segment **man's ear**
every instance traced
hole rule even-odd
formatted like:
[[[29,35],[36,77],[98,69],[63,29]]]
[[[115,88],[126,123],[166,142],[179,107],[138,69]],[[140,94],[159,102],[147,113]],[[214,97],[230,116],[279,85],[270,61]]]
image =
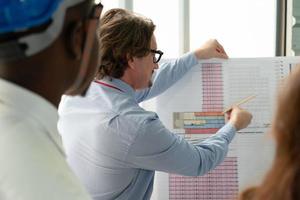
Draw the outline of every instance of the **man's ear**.
[[[77,60],[81,60],[83,52],[84,38],[84,33],[85,35],[83,23],[81,22],[76,22],[72,24],[71,23],[69,30],[68,32],[67,30],[68,35],[66,36],[68,39],[68,49],[71,55]]]
[[[132,69],[135,69],[136,64],[136,60],[135,62],[136,58],[134,57],[132,57],[127,54],[126,58],[127,56],[127,59],[128,67]]]

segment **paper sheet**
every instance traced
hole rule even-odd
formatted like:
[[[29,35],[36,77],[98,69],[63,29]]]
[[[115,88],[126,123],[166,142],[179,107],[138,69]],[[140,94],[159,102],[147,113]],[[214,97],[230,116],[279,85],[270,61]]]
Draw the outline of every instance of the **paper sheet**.
[[[201,62],[185,75],[182,79],[163,94],[156,99],[156,110],[160,118],[165,126],[177,134],[181,134],[185,137],[192,143],[198,140],[204,139],[212,134],[224,124],[224,118],[218,114],[231,105],[250,95],[256,95],[256,98],[240,106],[250,111],[253,115],[253,120],[249,127],[239,132],[231,143],[229,152],[223,163],[215,169],[204,176],[200,177],[185,177],[178,175],[157,172],[155,178],[154,191],[152,197],[153,200],[169,199],[173,200],[178,199],[233,199],[239,191],[248,186],[259,183],[272,162],[274,150],[274,145],[268,131],[271,123],[275,105],[277,90],[280,86],[283,80],[292,70],[295,65],[300,62],[300,57],[278,57],[274,58],[246,58],[222,60],[208,60]]]

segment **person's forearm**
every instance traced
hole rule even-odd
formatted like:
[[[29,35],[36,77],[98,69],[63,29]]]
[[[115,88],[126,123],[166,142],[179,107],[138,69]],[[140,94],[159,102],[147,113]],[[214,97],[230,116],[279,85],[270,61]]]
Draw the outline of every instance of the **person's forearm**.
[[[228,123],[220,129],[217,133],[198,144],[194,146],[196,146],[199,152],[200,156],[199,170],[197,174],[198,175],[202,175],[213,169],[223,161],[226,156],[228,151],[228,147],[233,138],[234,138],[236,131],[235,127],[232,124]]]

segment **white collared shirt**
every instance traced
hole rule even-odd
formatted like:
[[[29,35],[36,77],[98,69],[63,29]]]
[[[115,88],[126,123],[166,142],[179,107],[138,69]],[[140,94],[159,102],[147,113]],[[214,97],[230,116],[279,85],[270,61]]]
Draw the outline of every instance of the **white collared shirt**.
[[[56,125],[58,119],[57,110],[52,104],[36,94],[7,81],[0,79],[0,199],[19,200],[17,199],[28,200],[55,200],[60,199],[65,200],[70,199],[91,199],[77,178],[66,163],[63,151],[61,139],[57,131]]]

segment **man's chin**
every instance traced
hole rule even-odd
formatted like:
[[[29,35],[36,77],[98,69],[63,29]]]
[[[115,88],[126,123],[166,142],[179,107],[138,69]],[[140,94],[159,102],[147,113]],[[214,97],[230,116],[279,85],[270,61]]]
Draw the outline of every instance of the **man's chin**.
[[[149,84],[147,85],[143,85],[143,86],[136,89],[137,90],[142,90],[146,89],[151,88],[153,84],[152,85],[152,81],[151,81],[147,83]]]

